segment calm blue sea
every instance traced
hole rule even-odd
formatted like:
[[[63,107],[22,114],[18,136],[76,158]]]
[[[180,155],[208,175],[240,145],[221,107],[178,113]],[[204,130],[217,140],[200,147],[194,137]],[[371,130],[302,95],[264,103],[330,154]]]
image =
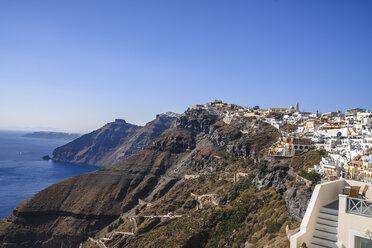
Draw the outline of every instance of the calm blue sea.
[[[31,138],[21,137],[27,132],[5,131],[0,131],[0,219],[4,218],[12,212],[14,207],[26,199],[48,186],[66,178],[76,175],[97,170],[101,167],[54,162],[42,160],[42,156],[47,155],[51,156],[54,149],[70,141],[64,140]]]

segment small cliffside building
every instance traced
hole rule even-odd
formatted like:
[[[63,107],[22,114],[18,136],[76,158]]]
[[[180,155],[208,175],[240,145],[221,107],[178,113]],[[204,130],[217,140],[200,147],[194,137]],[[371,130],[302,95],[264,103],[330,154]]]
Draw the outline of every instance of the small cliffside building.
[[[286,142],[289,146],[289,150],[293,150],[295,153],[296,154],[305,151],[309,150],[312,146],[312,144],[311,139],[307,138],[287,138]]]

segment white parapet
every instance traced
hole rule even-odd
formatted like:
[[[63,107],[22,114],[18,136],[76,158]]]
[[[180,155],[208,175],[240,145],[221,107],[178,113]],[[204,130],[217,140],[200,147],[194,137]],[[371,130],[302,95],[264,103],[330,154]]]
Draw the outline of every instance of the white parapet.
[[[316,185],[314,191],[310,200],[306,211],[300,226],[300,231],[292,236],[291,235],[290,242],[290,248],[297,248],[305,242],[308,247],[314,233],[317,218],[321,208],[322,207],[337,200],[339,195],[342,191],[346,183],[344,179],[339,180]]]

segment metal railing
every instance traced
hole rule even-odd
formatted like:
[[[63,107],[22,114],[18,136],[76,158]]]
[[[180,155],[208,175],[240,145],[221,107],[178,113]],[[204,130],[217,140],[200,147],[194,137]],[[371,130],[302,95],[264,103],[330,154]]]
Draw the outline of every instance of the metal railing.
[[[370,201],[363,199],[359,198],[347,197],[347,207],[346,212],[349,213],[363,216],[372,218],[372,201]]]

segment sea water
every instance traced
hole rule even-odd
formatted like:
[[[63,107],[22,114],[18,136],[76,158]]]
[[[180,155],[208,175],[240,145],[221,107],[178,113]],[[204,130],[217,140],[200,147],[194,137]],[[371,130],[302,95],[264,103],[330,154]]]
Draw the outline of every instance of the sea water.
[[[0,220],[10,214],[15,206],[45,188],[59,181],[72,176],[101,169],[100,167],[85,165],[81,165],[48,161],[41,159],[45,155],[51,155],[54,149],[69,142],[68,140],[33,138],[22,137],[27,132],[9,131],[4,131],[0,130]]]

